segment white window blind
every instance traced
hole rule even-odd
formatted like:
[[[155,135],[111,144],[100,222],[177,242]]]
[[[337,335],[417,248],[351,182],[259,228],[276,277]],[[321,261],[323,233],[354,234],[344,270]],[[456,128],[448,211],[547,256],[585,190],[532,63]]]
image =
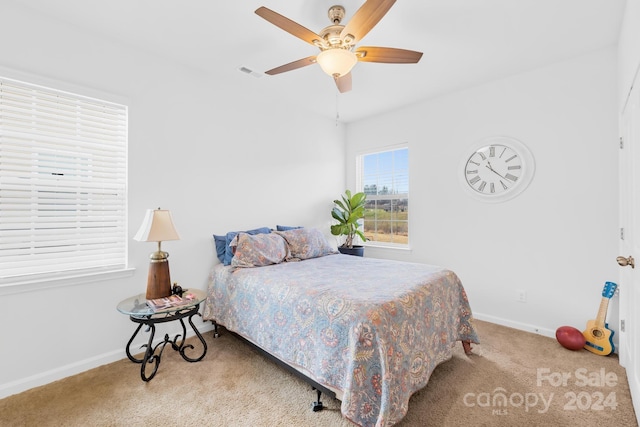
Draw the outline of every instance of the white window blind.
[[[127,107],[121,105],[16,81],[0,77],[0,286],[27,278],[58,276],[62,273],[88,273],[126,268]]]

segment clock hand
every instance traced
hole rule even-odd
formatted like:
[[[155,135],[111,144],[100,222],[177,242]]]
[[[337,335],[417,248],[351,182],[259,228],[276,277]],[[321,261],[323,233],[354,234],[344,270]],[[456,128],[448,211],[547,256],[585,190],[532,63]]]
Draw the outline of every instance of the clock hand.
[[[506,179],[506,178],[493,169],[489,161],[487,161],[486,167],[490,169],[493,172],[499,176],[504,179]]]

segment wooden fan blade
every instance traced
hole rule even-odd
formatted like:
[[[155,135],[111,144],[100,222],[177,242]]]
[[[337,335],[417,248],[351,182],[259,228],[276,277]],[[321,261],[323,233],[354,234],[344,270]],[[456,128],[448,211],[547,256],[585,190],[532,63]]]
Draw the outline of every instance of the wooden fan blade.
[[[264,74],[273,75],[293,70],[307,66],[316,63],[316,56],[309,56],[309,57],[298,60],[275,68],[265,72]]]
[[[297,23],[265,7],[261,7],[254,11],[258,15],[287,32],[301,39],[306,42],[316,46],[324,45],[323,40],[319,35]]]
[[[397,0],[367,0],[356,12],[341,33],[341,38],[346,39],[352,43],[359,41],[376,25],[394,4]]]
[[[334,78],[337,87],[340,93],[349,92],[352,88],[352,73],[348,73],[343,76],[336,78]]]
[[[355,53],[359,61],[364,62],[393,63],[417,63],[424,53],[415,51],[395,48],[365,46],[358,48]]]

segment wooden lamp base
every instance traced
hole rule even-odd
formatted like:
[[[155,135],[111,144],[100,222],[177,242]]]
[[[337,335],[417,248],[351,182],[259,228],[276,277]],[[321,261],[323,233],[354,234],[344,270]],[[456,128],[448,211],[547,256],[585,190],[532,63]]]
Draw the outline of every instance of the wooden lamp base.
[[[166,297],[171,295],[171,285],[168,260],[167,258],[160,260],[154,260],[150,261],[147,285],[146,300]]]

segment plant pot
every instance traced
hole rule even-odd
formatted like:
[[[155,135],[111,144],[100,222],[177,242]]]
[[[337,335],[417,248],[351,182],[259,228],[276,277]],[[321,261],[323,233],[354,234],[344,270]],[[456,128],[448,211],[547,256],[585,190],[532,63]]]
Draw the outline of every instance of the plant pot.
[[[339,246],[338,251],[343,254],[363,257],[364,251],[364,246],[358,246],[354,245],[352,248]]]

